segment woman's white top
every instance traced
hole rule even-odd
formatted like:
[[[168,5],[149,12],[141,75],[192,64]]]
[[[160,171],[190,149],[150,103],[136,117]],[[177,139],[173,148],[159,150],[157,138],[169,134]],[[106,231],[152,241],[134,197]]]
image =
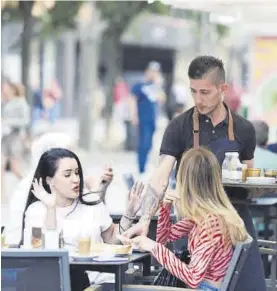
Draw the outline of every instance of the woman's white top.
[[[103,243],[101,233],[107,230],[111,226],[113,222],[106,207],[103,203],[91,206],[82,204],[76,201],[71,206],[65,207],[57,207],[56,210],[57,227],[58,231],[63,231],[63,237],[65,245],[64,247],[70,251],[74,251],[76,249],[78,236],[83,235],[91,237],[91,241],[94,243]],[[25,214],[25,232],[30,234],[32,227],[39,227],[44,228],[46,215],[46,208],[41,201],[37,201],[29,206]],[[111,274],[95,272],[89,272],[87,271],[90,282],[93,283],[100,284],[104,282],[108,282],[110,283],[114,282],[114,276]]]
[[[59,232],[63,230],[63,237],[65,242],[65,246],[71,249],[77,245],[78,236],[89,236],[94,243],[103,243],[101,233],[107,230],[112,224],[112,219],[109,214],[108,211],[103,203],[91,206],[82,204],[76,201],[71,206],[65,207],[57,207],[56,210],[57,228]],[[25,214],[25,229],[31,231],[32,227],[39,227],[44,228],[46,215],[46,208],[41,201],[37,201],[29,206]]]

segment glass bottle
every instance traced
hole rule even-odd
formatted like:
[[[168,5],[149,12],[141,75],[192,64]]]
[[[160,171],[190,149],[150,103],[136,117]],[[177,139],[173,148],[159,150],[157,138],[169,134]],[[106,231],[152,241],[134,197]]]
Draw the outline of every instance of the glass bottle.
[[[225,158],[222,165],[222,182],[228,182],[230,180],[231,172],[231,154],[232,153],[229,152],[225,153]]]
[[[239,153],[235,152],[231,154],[231,182],[235,183],[242,182],[242,166],[239,159]]]

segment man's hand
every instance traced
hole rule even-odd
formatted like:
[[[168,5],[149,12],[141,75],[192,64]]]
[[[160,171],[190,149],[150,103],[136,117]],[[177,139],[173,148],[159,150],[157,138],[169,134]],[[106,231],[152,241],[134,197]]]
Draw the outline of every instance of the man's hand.
[[[138,236],[142,235],[147,236],[149,230],[149,226],[150,222],[138,222],[138,223],[134,225],[125,232],[122,235],[127,238],[130,239],[136,236]]]

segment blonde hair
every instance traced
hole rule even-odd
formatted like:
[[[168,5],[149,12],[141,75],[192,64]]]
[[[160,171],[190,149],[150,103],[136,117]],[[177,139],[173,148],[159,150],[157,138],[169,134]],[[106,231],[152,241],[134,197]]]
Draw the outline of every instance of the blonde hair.
[[[200,147],[199,149],[189,149],[183,156],[180,165],[177,177],[177,193],[179,194],[180,200],[179,204],[177,207],[178,214],[182,217],[186,217],[198,224],[209,221],[208,219],[211,215],[216,216],[219,220],[225,243],[226,242],[231,240],[233,245],[240,241],[245,241],[249,236],[247,232],[243,221],[234,208],[224,190],[221,180],[221,176],[220,167],[214,154],[208,150]],[[210,231],[212,234],[212,225],[209,225]]]

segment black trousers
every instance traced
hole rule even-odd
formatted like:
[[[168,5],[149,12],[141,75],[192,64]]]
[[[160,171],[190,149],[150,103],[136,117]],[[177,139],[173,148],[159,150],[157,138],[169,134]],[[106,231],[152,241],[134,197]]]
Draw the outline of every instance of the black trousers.
[[[90,283],[87,275],[82,267],[73,265],[70,265],[70,273],[71,287],[71,291],[82,291],[91,285],[90,284]]]
[[[84,268],[83,268],[79,266],[70,265],[70,271],[71,287],[71,291],[82,291],[90,286],[90,283],[87,275]],[[102,288],[103,291],[114,291],[115,289],[114,284],[112,283],[103,283],[105,284],[101,284]]]

